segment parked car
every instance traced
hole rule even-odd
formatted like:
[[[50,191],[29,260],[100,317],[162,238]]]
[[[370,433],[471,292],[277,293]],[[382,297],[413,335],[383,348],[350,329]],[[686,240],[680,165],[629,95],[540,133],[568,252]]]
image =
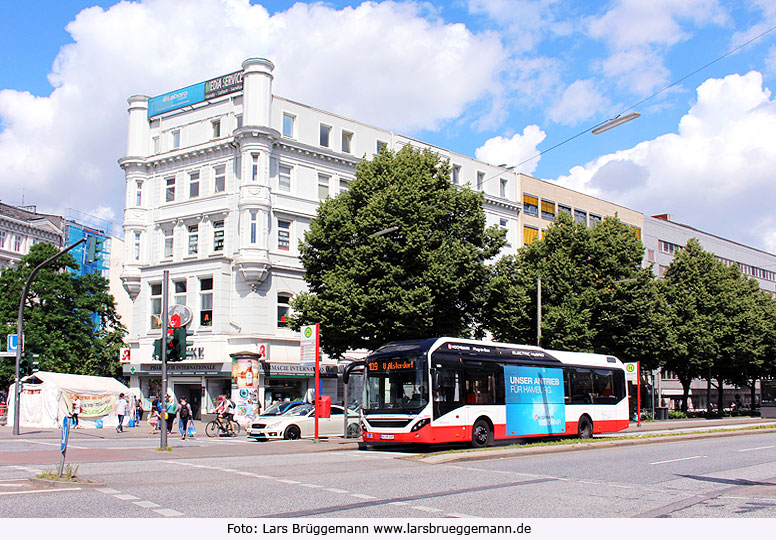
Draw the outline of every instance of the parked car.
[[[289,409],[286,413],[277,416],[256,418],[247,428],[248,437],[256,440],[283,439],[293,440],[301,438],[313,438],[315,434],[315,425],[314,406],[308,405]],[[329,418],[319,418],[319,436],[325,437],[332,436],[339,436],[343,435],[344,415],[343,406],[331,405]],[[348,409],[348,425],[347,429],[349,437],[358,437],[361,431],[358,412]]]
[[[307,402],[301,401],[281,401],[269,406],[266,410],[259,415],[260,417],[271,416],[278,416],[283,414],[288,411],[298,407],[305,406],[311,406],[311,404]]]

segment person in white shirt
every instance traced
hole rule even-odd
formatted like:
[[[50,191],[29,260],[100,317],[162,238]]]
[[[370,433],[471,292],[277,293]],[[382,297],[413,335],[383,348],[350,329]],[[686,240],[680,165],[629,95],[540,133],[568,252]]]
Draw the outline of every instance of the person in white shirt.
[[[79,421],[78,416],[81,412],[81,404],[80,400],[77,395],[75,399],[72,403],[72,411],[71,415],[74,429],[79,429]]]
[[[128,403],[125,397],[124,393],[121,393],[117,402],[116,407],[116,412],[118,419],[118,425],[116,428],[117,432],[123,432],[123,423],[124,417],[127,413]]]

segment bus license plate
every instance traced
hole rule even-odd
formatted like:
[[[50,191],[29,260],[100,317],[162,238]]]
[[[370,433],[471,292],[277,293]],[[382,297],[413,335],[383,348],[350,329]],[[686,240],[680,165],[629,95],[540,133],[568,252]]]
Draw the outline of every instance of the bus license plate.
[[[394,440],[394,435],[392,434],[381,434],[380,437],[381,440]]]

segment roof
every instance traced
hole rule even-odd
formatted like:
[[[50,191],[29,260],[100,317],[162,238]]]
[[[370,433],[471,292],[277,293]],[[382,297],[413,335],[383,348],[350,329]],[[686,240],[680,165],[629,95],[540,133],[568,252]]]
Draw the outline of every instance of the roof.
[[[29,383],[36,379],[40,380],[45,384],[51,384],[58,387],[63,390],[81,393],[130,393],[130,389],[122,383],[115,379],[110,377],[104,377],[40,371],[24,378],[23,381]]]

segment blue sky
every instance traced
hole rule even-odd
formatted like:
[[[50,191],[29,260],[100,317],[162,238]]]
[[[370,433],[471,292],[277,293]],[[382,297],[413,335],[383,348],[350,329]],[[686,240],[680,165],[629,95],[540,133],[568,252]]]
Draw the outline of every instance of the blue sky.
[[[274,90],[279,95],[389,129],[493,163],[517,164],[625,110],[744,42],[776,26],[776,3],[771,0],[615,0],[608,2],[557,0],[455,0],[447,3],[397,2],[249,2],[245,0],[147,0],[121,3],[72,0],[32,0],[28,2],[6,2],[0,22],[0,163],[0,199],[9,204],[37,204],[40,210],[58,212],[70,207],[121,222],[125,180],[115,161],[124,155],[126,140],[126,97],[137,93],[154,95],[236,69],[246,57],[268,57],[276,64]],[[776,144],[776,103],[770,93],[776,76],[776,30],[636,107],[642,118],[601,135],[584,134],[517,169],[650,214],[670,212],[677,221],[769,251],[776,251],[776,221],[771,208],[776,195]]]

